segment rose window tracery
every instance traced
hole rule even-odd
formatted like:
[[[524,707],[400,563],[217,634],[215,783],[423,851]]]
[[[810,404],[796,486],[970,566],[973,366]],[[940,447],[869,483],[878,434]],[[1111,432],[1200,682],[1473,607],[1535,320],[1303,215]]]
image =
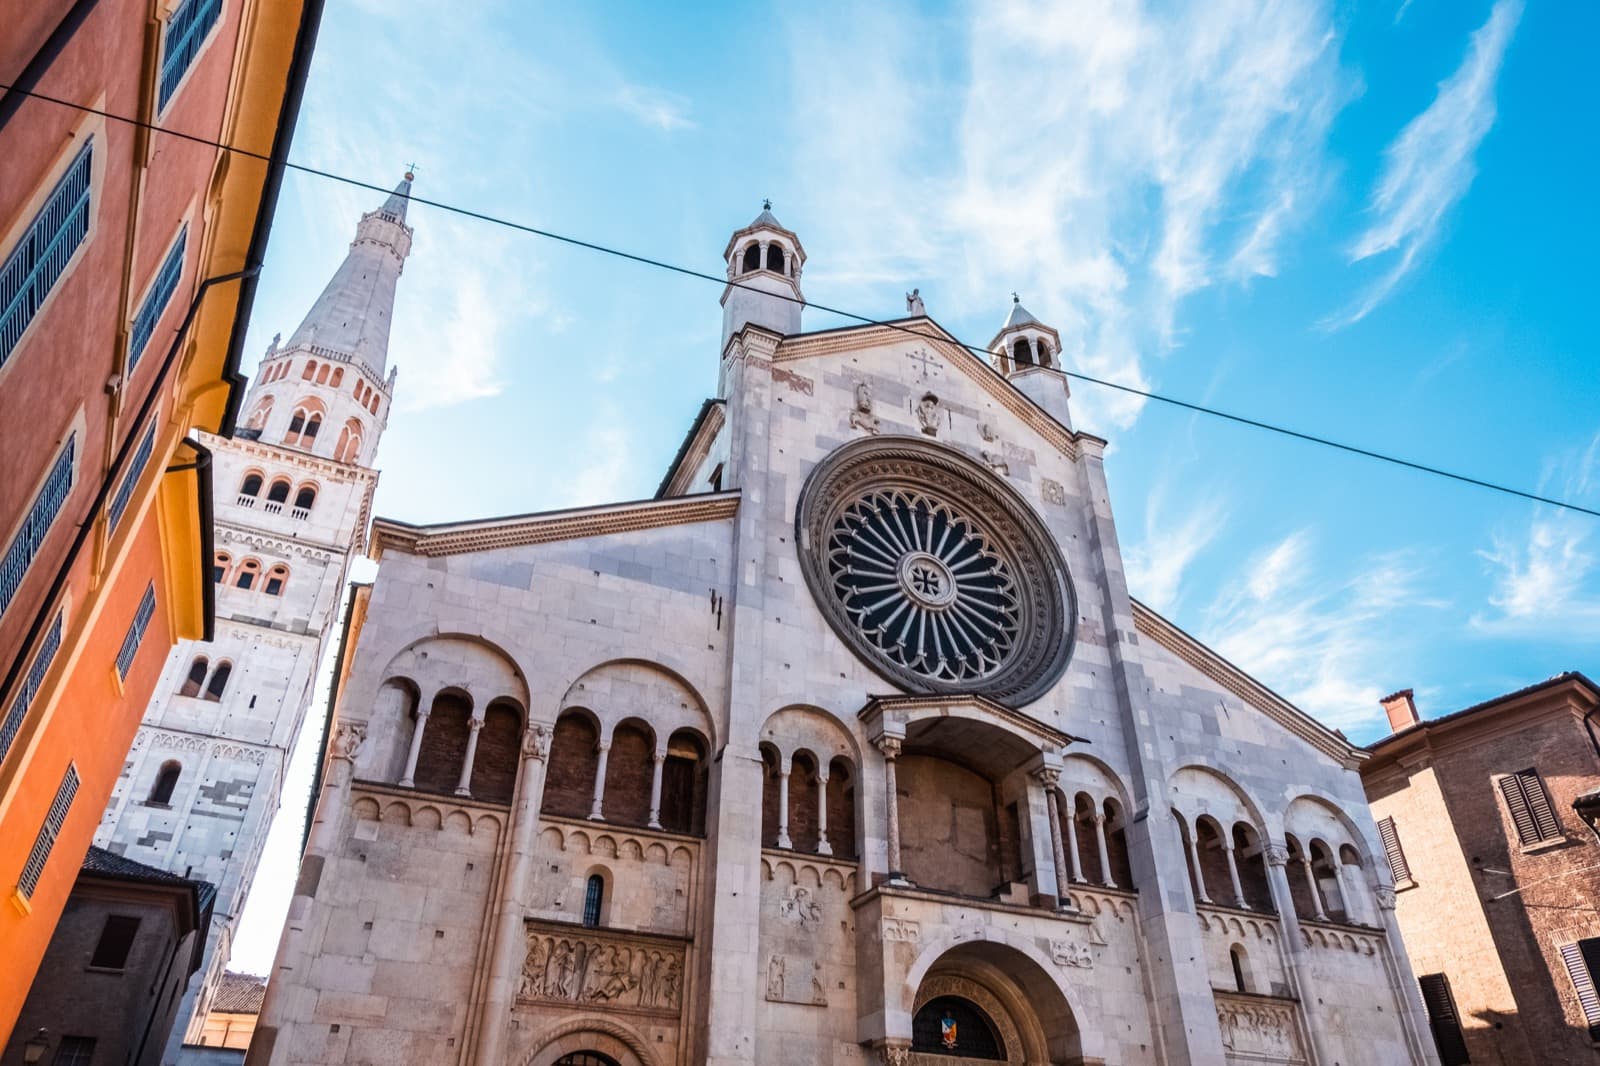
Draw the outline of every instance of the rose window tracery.
[[[797,519],[802,564],[810,589],[832,626],[859,657],[908,690],[924,693],[978,693],[1020,704],[1036,698],[1059,677],[1071,652],[1073,607],[1071,583],[1055,543],[1031,509],[987,469],[943,444],[879,437],[847,444],[821,463],[803,488]]]

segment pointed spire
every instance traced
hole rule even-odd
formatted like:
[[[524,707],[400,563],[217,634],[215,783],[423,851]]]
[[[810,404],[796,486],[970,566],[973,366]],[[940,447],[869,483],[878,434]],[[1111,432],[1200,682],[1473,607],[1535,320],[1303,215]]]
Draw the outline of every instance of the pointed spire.
[[[412,186],[415,176],[410,166],[396,187],[380,209],[379,213],[402,223],[406,222],[406,214]]]
[[[303,345],[335,350],[357,358],[381,376],[385,368],[393,307],[398,278],[411,248],[411,229],[404,223],[414,172],[410,168],[380,209],[363,215],[346,257],[287,344],[288,348]]]
[[[1039,324],[1038,320],[1020,304],[1020,299],[1017,293],[1012,292],[1013,305],[1006,320],[1001,328],[1001,333],[1017,327]]]

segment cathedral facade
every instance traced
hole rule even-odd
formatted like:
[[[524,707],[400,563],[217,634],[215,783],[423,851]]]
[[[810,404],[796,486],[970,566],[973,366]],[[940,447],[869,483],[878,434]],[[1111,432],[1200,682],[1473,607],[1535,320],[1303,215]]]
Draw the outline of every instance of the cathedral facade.
[[[960,346],[908,297],[909,318],[808,334],[801,329],[803,246],[767,210],[729,240],[718,394],[705,404],[653,500],[422,527],[378,519],[371,538],[379,576],[357,601],[319,803],[249,1063],[421,1062],[524,1066],[924,1063],[1304,1063],[1328,1066],[1437,1062],[1394,917],[1394,893],[1355,767],[1362,753],[1129,596],[1102,463],[1105,441],[1071,427],[1059,335],[1015,304],[985,359]]]
[[[362,216],[347,256],[287,345],[274,338],[243,404],[239,430],[233,438],[198,435],[209,452],[214,516],[213,591],[217,622],[212,641],[180,641],[170,654],[94,841],[116,854],[218,886],[202,976],[189,987],[162,1062],[177,1062],[182,1043],[196,1043],[231,953],[232,941],[265,845],[293,748],[311,706],[329,633],[335,626],[352,554],[364,548],[378,472],[371,467],[389,412],[396,376],[386,363],[394,294],[413,235],[406,221],[410,174],[379,208]]]

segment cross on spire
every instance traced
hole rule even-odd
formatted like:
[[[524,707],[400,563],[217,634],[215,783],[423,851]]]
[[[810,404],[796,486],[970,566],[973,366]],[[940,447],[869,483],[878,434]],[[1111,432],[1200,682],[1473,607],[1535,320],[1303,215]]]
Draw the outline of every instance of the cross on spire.
[[[418,168],[418,165],[413,162],[406,164],[405,179],[408,180],[414,180],[415,172]]]

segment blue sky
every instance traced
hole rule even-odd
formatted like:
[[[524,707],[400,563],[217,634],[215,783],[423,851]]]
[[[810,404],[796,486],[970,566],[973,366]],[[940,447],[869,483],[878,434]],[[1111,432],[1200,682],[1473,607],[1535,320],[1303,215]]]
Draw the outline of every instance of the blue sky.
[[[415,158],[418,194],[716,273],[728,234],[754,217],[764,196],[807,246],[807,298],[881,318],[903,315],[903,292],[919,285],[931,315],[969,343],[987,344],[1016,289],[1033,314],[1061,329],[1068,367],[1463,472],[1600,506],[1600,362],[1592,338],[1596,81],[1590,75],[1600,7],[1512,0],[1135,2],[746,5],[577,5],[336,0],[326,14],[293,158],[387,186]],[[1600,671],[1600,522],[1080,385],[1073,386],[1075,424],[1112,441],[1107,466],[1133,592],[1307,710],[1362,741],[1382,734],[1378,696],[1412,685],[1424,716],[1439,715],[1569,668]],[[397,405],[381,447],[377,513],[411,521],[449,520],[649,496],[716,375],[720,288],[414,205],[415,247],[401,284],[390,357],[400,369]],[[374,195],[293,173],[287,181],[249,342],[252,360],[309,307]],[[259,970],[271,960],[271,944],[246,950]],[[811,310],[807,330],[844,324]]]

